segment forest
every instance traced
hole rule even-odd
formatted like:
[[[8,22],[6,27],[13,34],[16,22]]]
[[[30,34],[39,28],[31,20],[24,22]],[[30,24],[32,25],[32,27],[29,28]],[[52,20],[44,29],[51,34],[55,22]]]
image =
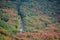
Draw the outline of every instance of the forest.
[[[0,40],[60,40],[60,0],[0,0]]]

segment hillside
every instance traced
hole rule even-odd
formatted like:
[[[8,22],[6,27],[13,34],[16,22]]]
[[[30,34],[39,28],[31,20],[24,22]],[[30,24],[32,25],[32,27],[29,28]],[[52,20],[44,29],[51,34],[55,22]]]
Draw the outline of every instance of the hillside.
[[[1,0],[0,3],[0,40],[60,40],[60,0]],[[20,32],[21,26],[22,28],[22,30],[23,28],[22,32]],[[24,26],[22,27],[21,25],[22,25]],[[22,20],[22,23],[21,22]]]
[[[17,31],[18,33],[20,29],[20,18],[17,13],[17,11],[13,8],[4,7],[0,8],[0,40],[11,40],[11,39],[15,33],[16,35]]]

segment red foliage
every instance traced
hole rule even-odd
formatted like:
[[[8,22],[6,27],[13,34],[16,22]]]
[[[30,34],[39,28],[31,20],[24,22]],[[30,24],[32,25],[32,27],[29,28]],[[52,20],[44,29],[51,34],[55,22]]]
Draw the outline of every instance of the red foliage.
[[[46,40],[46,38],[52,38],[48,40],[54,40],[55,35],[56,36],[60,37],[60,33],[53,32],[49,31],[43,31],[40,33],[41,32],[35,33],[26,32],[22,33],[24,32],[20,33],[22,32],[16,34],[15,36],[19,36],[17,37],[21,36],[23,38],[20,40],[29,40],[27,39],[32,40],[36,38],[36,37],[41,38],[44,40]],[[27,38],[27,36],[28,36],[28,37]]]

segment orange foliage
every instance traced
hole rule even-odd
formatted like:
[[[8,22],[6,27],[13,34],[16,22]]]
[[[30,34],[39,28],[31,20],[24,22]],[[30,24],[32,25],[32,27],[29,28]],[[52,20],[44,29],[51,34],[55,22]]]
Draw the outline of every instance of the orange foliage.
[[[14,23],[10,20],[9,19],[7,23],[9,24],[13,24]]]
[[[16,17],[17,16],[12,9],[5,8],[2,10],[7,12],[9,16],[14,17]]]

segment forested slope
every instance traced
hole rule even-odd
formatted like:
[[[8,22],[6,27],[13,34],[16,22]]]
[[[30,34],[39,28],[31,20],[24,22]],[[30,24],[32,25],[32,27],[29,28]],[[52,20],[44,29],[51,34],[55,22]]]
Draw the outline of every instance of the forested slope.
[[[0,0],[0,40],[60,40],[60,0],[18,0],[20,1],[16,0]],[[20,21],[22,18],[23,19],[23,23],[24,25],[23,30],[24,31],[20,32],[20,24],[21,26]],[[21,12],[21,14],[18,13]]]

